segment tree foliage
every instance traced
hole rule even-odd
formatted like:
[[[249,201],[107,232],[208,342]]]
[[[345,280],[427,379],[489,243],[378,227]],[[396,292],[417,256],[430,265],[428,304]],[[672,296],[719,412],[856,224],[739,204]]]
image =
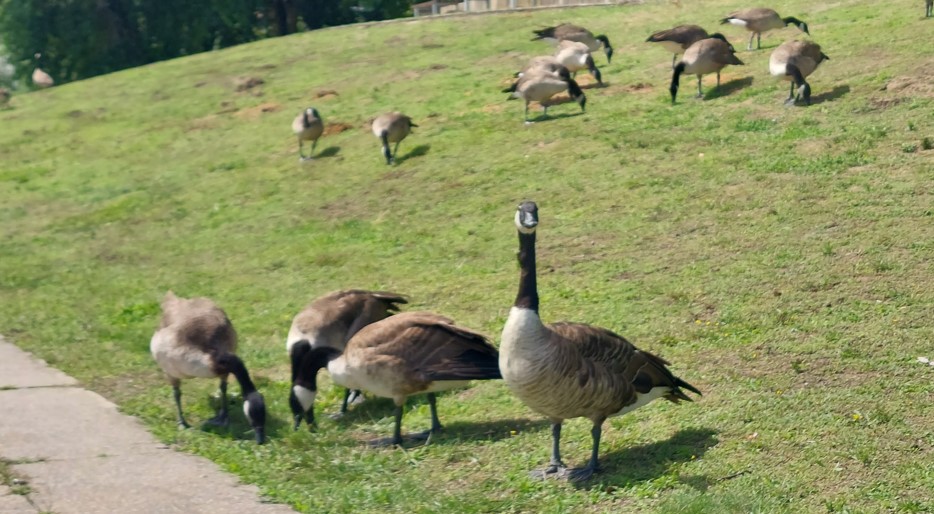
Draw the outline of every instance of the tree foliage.
[[[10,62],[15,65],[19,77],[26,78],[35,66],[40,66],[59,83],[71,81],[153,62],[225,47],[267,37],[360,21],[378,20],[404,16],[409,12],[411,0],[0,0],[0,34]]]

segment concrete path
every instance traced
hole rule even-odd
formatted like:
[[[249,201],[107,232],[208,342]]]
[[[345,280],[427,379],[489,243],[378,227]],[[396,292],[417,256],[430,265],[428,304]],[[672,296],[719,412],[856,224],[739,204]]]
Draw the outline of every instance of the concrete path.
[[[0,514],[53,514],[218,513],[283,514],[294,512],[282,505],[261,503],[255,487],[242,484],[207,459],[173,451],[157,441],[136,419],[118,412],[116,406],[97,394],[77,386],[77,381],[0,338],[0,459],[9,464],[16,478],[11,488],[0,480]]]

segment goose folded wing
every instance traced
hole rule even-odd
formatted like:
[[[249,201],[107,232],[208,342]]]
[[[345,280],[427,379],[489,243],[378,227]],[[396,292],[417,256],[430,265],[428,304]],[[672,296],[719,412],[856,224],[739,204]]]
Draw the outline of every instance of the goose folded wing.
[[[498,353],[483,335],[445,322],[414,324],[406,329],[402,337],[409,342],[406,359],[415,371],[431,381],[496,379],[501,378],[498,361]]]

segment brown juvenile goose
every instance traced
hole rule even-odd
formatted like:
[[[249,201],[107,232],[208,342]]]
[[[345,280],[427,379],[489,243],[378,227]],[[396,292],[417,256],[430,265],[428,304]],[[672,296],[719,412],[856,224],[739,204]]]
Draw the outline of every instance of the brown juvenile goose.
[[[357,290],[343,290],[329,293],[314,300],[294,317],[285,345],[291,361],[291,374],[293,386],[303,357],[315,347],[329,347],[342,352],[350,339],[365,326],[388,317],[398,311],[400,305],[408,302],[405,296],[389,292]],[[300,405],[293,389],[288,400],[294,411],[302,412],[295,407]],[[349,388],[345,393],[341,409],[342,414],[346,412],[350,395]],[[308,410],[306,421],[312,427],[315,423],[313,410]],[[298,429],[303,418],[299,415],[294,418],[294,429]]]
[[[683,73],[696,74],[698,82],[698,98],[704,97],[701,87],[701,78],[703,74],[712,73],[717,73],[717,86],[720,86],[720,72],[726,65],[743,65],[744,63],[736,57],[731,46],[723,40],[718,38],[707,38],[696,42],[689,47],[675,67],[670,88],[672,103],[675,103],[676,98],[679,87],[680,75]]]
[[[591,51],[596,51],[602,47],[609,63],[610,63],[614,50],[611,46],[607,36],[603,35],[594,36],[592,32],[583,27],[565,23],[552,27],[532,31],[536,36],[531,40],[576,41],[586,44]]]
[[[532,409],[546,416],[552,423],[553,446],[549,468],[532,474],[537,477],[564,476],[575,481],[588,479],[598,468],[599,446],[603,423],[608,417],[627,413],[660,397],[676,403],[691,400],[680,388],[700,394],[697,389],[671,373],[665,360],[639,349],[622,337],[604,328],[574,323],[543,324],[539,316],[539,298],[537,290],[535,244],[538,210],[534,202],[527,201],[519,205],[515,219],[519,240],[520,281],[516,300],[510,311],[502,334],[499,363],[503,378],[512,393]],[[593,442],[591,457],[586,467],[568,471],[561,459],[559,445],[563,420],[585,416],[593,422],[591,431]]]
[[[525,112],[524,117],[526,124],[531,123],[528,117],[528,109],[530,101],[544,102],[553,96],[566,90],[569,94],[580,106],[582,111],[585,111],[586,97],[576,82],[567,74],[567,69],[563,68],[558,74],[539,69],[533,70],[525,74],[510,88],[513,97],[525,100]],[[543,104],[544,115],[547,116],[547,105]]]
[[[788,25],[793,24],[797,26],[803,33],[810,34],[806,23],[794,17],[780,17],[776,11],[768,8],[751,8],[733,12],[726,17],[720,20],[720,24],[730,23],[730,24],[742,26],[751,32],[749,41],[747,46],[747,50],[752,50],[752,41],[754,37],[757,38],[757,49],[761,47],[761,34],[770,30],[783,28]]]
[[[317,142],[323,133],[324,129],[324,123],[318,111],[314,107],[310,107],[301,112],[292,122],[292,128],[293,132],[297,137],[299,143],[300,161],[308,160],[312,159]],[[312,141],[312,145],[310,154],[307,158],[303,152],[303,141]]]
[[[216,417],[208,421],[209,424],[225,426],[229,423],[227,400],[227,377],[232,373],[240,384],[244,401],[244,414],[254,430],[256,442],[262,444],[265,440],[265,426],[266,410],[263,397],[256,389],[242,360],[236,356],[237,335],[225,312],[207,298],[183,299],[169,291],[162,302],[162,315],[159,328],[152,337],[150,345],[151,353],[166,375],[173,388],[179,426],[186,428],[190,426],[184,418],[181,405],[180,383],[182,379],[199,377],[204,378],[220,377],[221,405]]]
[[[681,25],[669,29],[656,32],[647,38],[646,42],[660,43],[666,49],[673,53],[672,67],[675,66],[677,55],[682,53],[694,43],[697,41],[711,37],[720,39],[728,43],[725,37],[719,33],[708,35],[707,31],[698,25]]]
[[[399,112],[393,112],[380,115],[372,122],[372,132],[382,141],[382,152],[386,160],[387,164],[392,164],[395,160],[397,154],[399,143],[409,135],[411,128],[419,126],[412,122],[411,118]],[[390,153],[389,143],[395,143],[395,149]]]
[[[792,105],[803,98],[806,104],[810,105],[811,87],[804,79],[812,74],[824,60],[829,60],[828,56],[821,51],[821,46],[810,41],[788,41],[781,45],[772,52],[769,63],[770,74],[791,81],[789,98],[785,101],[785,105]],[[796,98],[795,93],[796,86],[798,93]]]
[[[293,386],[299,405],[292,405],[294,415],[300,416],[312,409],[316,393],[316,375],[320,369],[327,368],[334,382],[348,388],[365,390],[382,397],[391,398],[395,404],[395,423],[391,444],[402,445],[401,422],[404,404],[408,396],[427,393],[432,419],[431,431],[415,436],[423,438],[442,429],[437,414],[435,392],[464,386],[469,380],[501,379],[496,350],[483,335],[456,325],[450,319],[428,312],[404,312],[365,326],[348,343],[342,354],[336,349],[325,346],[314,348],[304,356]]]

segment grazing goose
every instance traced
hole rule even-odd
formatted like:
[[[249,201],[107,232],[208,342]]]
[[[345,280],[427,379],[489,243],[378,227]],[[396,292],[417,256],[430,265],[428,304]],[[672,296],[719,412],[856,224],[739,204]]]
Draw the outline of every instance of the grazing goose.
[[[822,52],[820,45],[809,41],[787,41],[774,50],[770,56],[769,67],[771,75],[780,77],[791,82],[789,98],[785,101],[785,105],[793,105],[803,97],[806,104],[810,106],[811,87],[804,79],[812,74],[823,60],[829,60],[828,56]],[[796,98],[795,93],[796,86],[798,94]]]
[[[614,51],[606,35],[599,35],[595,36],[588,30],[582,27],[566,23],[560,25],[532,31],[536,36],[531,40],[575,41],[583,43],[592,51],[597,51],[602,47],[609,63],[610,63]]]
[[[575,41],[565,40],[559,42],[555,57],[556,61],[564,66],[571,72],[573,77],[576,72],[583,69],[587,69],[600,85],[602,85],[602,79],[600,71],[595,65],[591,52],[586,44]]]
[[[527,74],[535,72],[543,72],[557,75],[563,78],[570,79],[571,77],[569,70],[565,66],[558,62],[554,56],[538,56],[532,58],[525,67],[514,75],[517,79],[511,86],[502,90],[505,93],[512,93],[516,91],[520,78]]]
[[[695,25],[681,25],[673,28],[656,32],[647,38],[645,42],[660,43],[666,49],[673,53],[672,68],[676,63],[677,55],[682,53],[694,43],[697,41],[708,38],[717,38],[729,43],[721,33],[708,34],[702,27]]]
[[[372,122],[372,132],[382,141],[382,152],[388,165],[394,163],[397,154],[399,143],[409,135],[411,128],[419,126],[412,122],[411,118],[399,112],[393,112],[380,115]],[[388,145],[393,142],[395,143],[395,148],[391,154]]]
[[[37,65],[32,74],[31,78],[34,85],[39,88],[48,88],[54,86],[54,79],[47,73],[39,67],[39,62],[41,58],[41,53],[37,53],[34,55]]]
[[[247,419],[254,430],[256,442],[261,445],[265,440],[266,409],[263,397],[256,389],[243,362],[235,355],[237,335],[225,312],[207,298],[183,299],[169,291],[162,302],[162,316],[159,328],[152,337],[150,347],[151,353],[166,375],[173,388],[179,426],[186,428],[190,426],[185,420],[182,412],[180,383],[182,379],[199,377],[204,378],[220,377],[221,403],[217,416],[208,421],[209,424],[225,426],[229,423],[227,400],[227,375],[232,373],[240,384],[244,401],[244,411]]]
[[[297,137],[299,143],[300,157],[300,161],[311,160],[317,143],[324,130],[324,123],[318,111],[314,107],[309,107],[303,111],[293,120],[292,127],[293,132]],[[303,152],[303,141],[312,141],[312,146],[310,154],[307,158]]]
[[[519,205],[515,220],[519,238],[520,279],[518,293],[503,330],[500,348],[500,370],[509,389],[526,405],[547,417],[552,423],[553,448],[549,467],[542,471],[532,472],[535,477],[562,476],[576,481],[588,479],[598,468],[599,445],[603,423],[608,417],[627,413],[660,397],[676,403],[691,400],[680,388],[701,394],[696,388],[675,376],[668,370],[666,361],[650,353],[640,350],[624,338],[606,329],[589,325],[566,322],[544,325],[539,316],[539,298],[537,290],[535,245],[538,210],[534,202],[526,201]],[[585,468],[567,470],[561,459],[559,445],[563,420],[585,416],[591,420],[593,445],[590,460]]]
[[[736,57],[731,46],[723,40],[716,38],[707,38],[696,42],[689,47],[675,67],[670,87],[672,101],[674,105],[679,87],[679,82],[681,73],[696,74],[698,82],[698,98],[702,98],[701,79],[702,75],[715,72],[717,76],[717,86],[720,86],[720,72],[726,65],[743,65],[744,63]]]
[[[427,312],[404,312],[365,326],[348,342],[343,354],[333,348],[325,346],[314,348],[304,356],[293,387],[299,405],[292,404],[293,412],[297,417],[312,409],[316,393],[316,375],[319,370],[326,367],[335,383],[348,388],[365,390],[379,396],[390,398],[395,402],[395,423],[391,444],[402,445],[401,422],[404,404],[408,396],[427,392],[432,421],[431,430],[417,437],[425,437],[442,429],[437,414],[435,392],[460,387],[469,381],[501,378],[496,349],[480,334],[458,326],[450,319]]]
[[[315,347],[329,347],[342,352],[348,342],[362,327],[386,318],[398,311],[398,304],[407,304],[407,299],[398,293],[358,290],[343,290],[329,293],[314,300],[294,317],[286,342],[286,346],[291,362],[291,377],[294,384],[303,357]],[[289,401],[293,411],[303,412],[295,407],[300,405],[293,390],[290,394]],[[347,411],[350,394],[349,388],[345,393],[341,409],[341,415]],[[315,423],[313,410],[308,410],[306,421],[311,428]],[[294,429],[298,429],[303,417],[299,415],[294,418]]]
[[[561,72],[553,73],[538,69],[524,74],[511,88],[513,97],[525,100],[525,123],[532,123],[528,118],[528,109],[530,101],[544,102],[556,94],[567,90],[569,94],[580,106],[582,111],[585,111],[586,97],[576,82],[568,75]],[[544,116],[547,116],[547,105],[543,104]],[[566,68],[562,71],[567,72]]]
[[[779,29],[791,24],[793,24],[806,34],[810,34],[806,23],[794,17],[787,17],[783,18],[774,10],[767,8],[752,8],[733,12],[726,17],[720,20],[721,24],[728,23],[745,27],[751,33],[749,41],[747,46],[747,50],[752,50],[752,42],[753,38],[757,38],[757,49],[761,48],[761,33],[775,29]]]

